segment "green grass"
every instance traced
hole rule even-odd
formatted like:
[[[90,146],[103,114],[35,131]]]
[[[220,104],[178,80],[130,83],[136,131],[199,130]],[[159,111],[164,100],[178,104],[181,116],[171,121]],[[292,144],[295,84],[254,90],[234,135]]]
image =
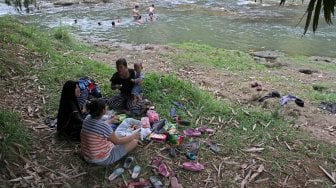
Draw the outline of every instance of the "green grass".
[[[253,69],[258,69],[262,70],[265,69],[264,65],[256,64],[252,58],[247,54],[239,51],[227,50],[219,48],[215,48],[207,45],[192,43],[184,43],[180,44],[171,44],[176,48],[181,50],[184,52],[171,55],[172,60],[178,66],[189,64],[197,64],[202,66],[206,66],[219,68],[224,70],[235,71],[241,71]]]
[[[13,155],[9,148],[13,147],[13,143],[14,144],[21,146],[20,149],[24,149],[24,151],[29,150],[30,142],[30,133],[27,129],[27,128],[23,126],[20,115],[18,113],[0,108],[0,145],[1,161],[5,160],[10,161],[14,161],[18,159],[18,156]]]

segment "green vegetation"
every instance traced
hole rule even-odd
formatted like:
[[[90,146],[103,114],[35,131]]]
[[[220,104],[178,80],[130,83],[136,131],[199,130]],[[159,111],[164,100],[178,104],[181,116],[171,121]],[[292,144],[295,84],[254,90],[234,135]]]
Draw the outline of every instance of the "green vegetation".
[[[196,127],[202,124],[214,127],[218,130],[216,134],[208,138],[202,135],[202,139],[210,139],[221,145],[222,151],[216,155],[210,152],[206,147],[200,152],[199,156],[204,162],[211,161],[218,166],[223,157],[228,157],[237,162],[242,163],[250,162],[251,158],[257,156],[259,164],[264,162],[271,179],[271,186],[277,186],[276,182],[282,182],[287,175],[305,179],[303,170],[293,171],[292,166],[297,167],[298,163],[304,163],[306,169],[316,164],[322,164],[335,156],[336,147],[330,144],[319,142],[293,127],[291,122],[285,121],[281,115],[281,109],[275,109],[271,111],[265,111],[261,109],[251,109],[232,105],[218,100],[210,93],[202,90],[188,81],[179,79],[173,75],[151,73],[146,76],[145,89],[146,96],[155,104],[157,110],[163,118],[169,118],[169,110],[172,106],[172,101],[179,101],[185,105],[191,116],[185,111],[179,110],[178,114],[192,122],[192,127]],[[32,70],[26,74],[37,74],[39,84],[47,86],[45,91],[49,96],[44,107],[47,114],[56,114],[61,87],[65,81],[70,79],[75,80],[82,76],[88,75],[95,79],[102,88],[104,95],[109,96],[113,93],[109,90],[109,80],[114,68],[100,62],[94,61],[82,54],[89,52],[89,47],[73,42],[66,29],[60,28],[49,34],[43,33],[34,28],[27,27],[10,18],[6,17],[0,20],[0,38],[2,47],[0,52],[6,63],[0,65],[1,71],[6,72],[15,60],[10,54],[6,47],[12,46],[25,48],[28,55],[36,53],[41,60],[39,68]],[[174,55],[170,55],[171,60],[179,64],[186,65],[194,63],[207,66],[234,71],[262,70],[266,68],[262,65],[254,64],[252,59],[246,53],[235,51],[228,51],[203,45],[188,43],[174,46],[184,52]],[[2,146],[8,146],[20,139],[21,146],[27,143],[27,136],[20,124],[20,118],[17,114],[5,111],[0,111],[1,135],[6,142],[2,141]],[[104,169],[98,168],[88,169],[83,181],[87,185],[106,185],[105,177],[111,170],[111,166]],[[158,145],[153,144],[151,149],[142,148],[135,154],[142,166],[147,166],[152,153],[146,156],[147,152],[159,151]],[[234,175],[237,169],[227,165],[225,170],[229,175],[224,178],[229,187],[235,185]],[[77,164],[81,168],[90,168],[77,156],[72,156],[63,163]],[[182,172],[180,173],[189,177],[181,180],[186,186],[197,178],[198,174]],[[253,147],[261,147],[265,150],[253,156],[244,150]],[[332,93],[326,93],[324,97],[330,96],[331,100],[335,100],[336,96]],[[335,169],[335,164],[329,163],[324,165]],[[212,170],[212,165],[208,164],[207,168]],[[208,176],[205,171],[201,178]],[[318,98],[318,94],[314,94],[314,98]],[[146,172],[151,168],[144,168]],[[321,174],[317,177],[322,179]],[[325,183],[326,186],[331,184]]]
[[[191,43],[184,43],[182,44],[173,44],[173,46],[183,51],[183,53],[175,54],[171,56],[171,57],[174,62],[178,62],[179,66],[191,64],[197,64],[203,66],[209,66],[231,71],[241,71],[253,69],[264,69],[264,65],[257,65],[253,64],[254,60],[247,54],[239,51],[235,51],[216,48],[206,45]]]
[[[21,122],[21,118],[19,114],[15,112],[3,109],[0,106],[0,145],[1,161],[5,160],[9,161],[14,162],[18,159],[18,155],[14,155],[15,149],[14,151],[13,146],[17,146],[24,151],[29,150],[30,140],[30,134],[28,130],[27,132],[27,127],[24,127],[23,123]],[[2,170],[1,167],[0,170]],[[2,166],[1,164],[0,167]]]

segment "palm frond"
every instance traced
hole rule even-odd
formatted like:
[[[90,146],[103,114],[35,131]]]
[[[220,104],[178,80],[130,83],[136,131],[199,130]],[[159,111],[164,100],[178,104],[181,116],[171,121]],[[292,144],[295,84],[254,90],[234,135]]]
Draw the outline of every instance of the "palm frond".
[[[330,25],[331,24],[332,24],[331,18],[333,14],[334,17],[334,8],[336,4],[336,1],[334,0],[323,0],[323,3],[324,7],[323,5],[324,16],[326,23]]]
[[[316,4],[315,11],[314,11],[313,26],[313,32],[315,32],[318,26],[319,18],[322,5],[322,0],[318,0]]]
[[[316,0],[311,0],[307,8],[306,13],[307,11],[307,16],[306,23],[304,29],[304,33],[305,35],[307,31],[310,24],[311,18],[315,5]]]
[[[327,24],[332,24],[332,20],[331,19],[334,15],[334,9],[336,5],[336,0],[310,0],[310,1],[306,10],[307,17],[306,22],[304,29],[304,34],[306,33],[308,29],[311,22],[311,18],[314,11],[313,24],[312,28],[314,33],[317,30],[319,19],[322,7],[323,7],[324,17]],[[285,4],[286,0],[280,0],[280,6]],[[302,4],[303,2],[305,0],[302,0]]]

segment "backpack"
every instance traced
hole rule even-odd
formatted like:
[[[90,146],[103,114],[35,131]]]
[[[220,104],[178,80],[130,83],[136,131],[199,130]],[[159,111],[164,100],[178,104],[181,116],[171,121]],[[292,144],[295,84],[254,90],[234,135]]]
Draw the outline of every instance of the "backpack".
[[[90,77],[84,76],[86,77],[83,77],[78,80],[78,84],[80,89],[80,96],[77,98],[80,108],[83,108],[87,101],[92,99],[93,98],[101,98],[102,96],[99,86],[93,81],[95,80],[88,78]]]

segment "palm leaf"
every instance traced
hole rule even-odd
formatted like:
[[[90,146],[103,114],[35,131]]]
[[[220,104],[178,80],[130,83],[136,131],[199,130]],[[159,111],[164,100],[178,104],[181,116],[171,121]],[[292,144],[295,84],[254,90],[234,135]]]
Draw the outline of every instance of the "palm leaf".
[[[316,4],[314,15],[313,22],[313,32],[315,32],[318,26],[319,18],[322,5],[322,0],[318,0]]]
[[[315,5],[316,0],[311,0],[308,6],[306,11],[307,13],[307,17],[305,26],[304,30],[304,34],[306,33],[310,24],[311,18]]]
[[[334,15],[334,9],[336,1],[334,0],[323,0],[323,5],[324,5],[323,7],[325,20],[327,24],[330,24],[328,25],[332,24],[331,17],[331,15]]]
[[[311,17],[314,10],[313,27],[313,31],[314,33],[317,29],[320,15],[320,13],[323,5],[323,7],[324,17],[327,24],[332,24],[332,20],[331,19],[333,15],[334,17],[334,8],[336,5],[336,0],[317,0],[317,3],[316,2],[316,0],[310,0],[309,4],[306,11],[307,15],[306,24],[305,23],[304,33],[304,35],[307,31],[311,22]],[[286,1],[287,0],[280,0],[280,5],[284,5]],[[302,0],[302,4],[303,2],[305,0]],[[316,7],[315,4],[315,2],[316,3]]]

